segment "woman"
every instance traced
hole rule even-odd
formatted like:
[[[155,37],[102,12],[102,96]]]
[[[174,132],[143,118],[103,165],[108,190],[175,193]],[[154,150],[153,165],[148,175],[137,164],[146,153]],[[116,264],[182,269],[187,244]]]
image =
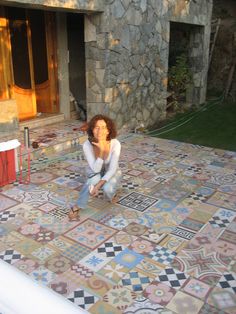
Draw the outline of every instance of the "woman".
[[[95,115],[88,124],[88,140],[83,145],[83,149],[88,165],[88,178],[81,191],[76,205],[72,207],[69,213],[69,219],[76,219],[80,210],[86,208],[88,201],[90,195],[94,196],[98,195],[99,190],[102,189],[110,201],[114,201],[114,199],[118,185],[121,179],[121,172],[118,164],[121,147],[120,143],[116,138],[117,132],[113,121],[109,118],[103,115]]]

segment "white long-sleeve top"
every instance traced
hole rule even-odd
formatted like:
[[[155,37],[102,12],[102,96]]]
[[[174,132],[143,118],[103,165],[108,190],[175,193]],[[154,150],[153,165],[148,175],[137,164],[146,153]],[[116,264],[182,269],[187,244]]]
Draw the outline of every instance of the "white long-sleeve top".
[[[88,140],[84,142],[83,146],[83,150],[89,166],[93,173],[99,173],[102,169],[104,165],[105,167],[105,175],[101,178],[102,180],[109,181],[114,174],[115,174],[119,167],[119,158],[121,149],[121,145],[119,141],[117,139],[113,139],[111,140],[110,151],[108,156],[105,161],[99,157],[97,159],[95,156],[92,144]]]

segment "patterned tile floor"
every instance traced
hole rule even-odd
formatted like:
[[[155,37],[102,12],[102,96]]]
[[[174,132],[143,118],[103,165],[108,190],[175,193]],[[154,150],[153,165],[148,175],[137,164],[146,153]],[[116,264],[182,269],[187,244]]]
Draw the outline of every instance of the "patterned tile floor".
[[[123,179],[119,192],[119,201],[115,204],[109,204],[101,196],[91,199],[87,209],[83,211],[77,221],[69,222],[67,216],[67,209],[76,199],[83,183],[85,163],[80,146],[63,153],[63,159],[58,158],[48,164],[42,159],[32,171],[30,184],[26,185],[16,183],[3,187],[0,192],[0,258],[25,273],[41,284],[47,286],[91,313],[98,314],[141,314],[166,313],[187,314],[211,314],[236,313],[236,153],[133,134],[120,136],[122,144],[122,154],[120,163],[123,173]]]

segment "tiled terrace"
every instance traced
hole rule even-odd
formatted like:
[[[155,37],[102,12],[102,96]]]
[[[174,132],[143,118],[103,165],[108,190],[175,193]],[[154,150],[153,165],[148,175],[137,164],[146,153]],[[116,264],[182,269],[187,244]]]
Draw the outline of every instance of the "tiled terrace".
[[[236,153],[133,134],[119,136],[122,143],[122,154],[120,163],[123,173],[123,179],[119,194],[119,201],[115,204],[107,203],[101,196],[90,200],[88,208],[82,212],[78,220],[70,222],[67,217],[68,206],[75,201],[84,180],[85,163],[81,147],[78,143],[83,141],[83,133],[78,132],[78,121],[72,121],[32,131],[31,137],[45,144],[43,150],[39,149],[34,151],[30,185],[14,184],[3,187],[0,193],[0,258],[11,264],[34,279],[59,293],[79,306],[94,314],[116,314],[120,313],[133,314],[173,313],[184,314],[211,314],[236,313],[236,259]]]

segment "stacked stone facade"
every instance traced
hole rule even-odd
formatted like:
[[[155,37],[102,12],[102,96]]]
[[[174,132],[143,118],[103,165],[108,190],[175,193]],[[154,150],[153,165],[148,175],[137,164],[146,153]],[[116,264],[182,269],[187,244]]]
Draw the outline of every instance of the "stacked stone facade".
[[[207,0],[192,2],[188,2],[184,0],[173,1],[161,0],[111,0],[105,2],[105,9],[102,14],[89,17],[87,21],[89,33],[86,39],[87,99],[89,117],[102,111],[116,120],[119,126],[126,124],[133,127],[142,122],[145,126],[149,126],[164,118],[166,114],[166,97],[168,77],[168,60],[170,31],[170,21],[193,24],[201,27],[192,32],[189,51],[193,75],[193,86],[188,96],[189,100],[196,104],[204,102],[205,98],[207,79],[208,53],[212,2]]]

